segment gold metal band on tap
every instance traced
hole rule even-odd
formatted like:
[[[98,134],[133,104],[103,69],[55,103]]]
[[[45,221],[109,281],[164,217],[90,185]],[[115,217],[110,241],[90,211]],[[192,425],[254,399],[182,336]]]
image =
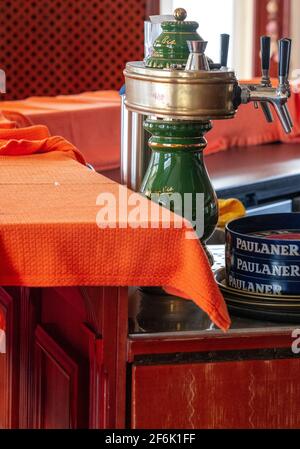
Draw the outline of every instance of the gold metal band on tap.
[[[126,106],[130,110],[148,115],[152,114],[164,118],[175,118],[185,120],[195,120],[226,119],[233,118],[236,111],[233,104],[234,88],[237,82],[234,72],[225,70],[213,71],[190,71],[166,69],[158,69],[148,68],[141,62],[132,62],[127,64],[124,73],[126,81]]]

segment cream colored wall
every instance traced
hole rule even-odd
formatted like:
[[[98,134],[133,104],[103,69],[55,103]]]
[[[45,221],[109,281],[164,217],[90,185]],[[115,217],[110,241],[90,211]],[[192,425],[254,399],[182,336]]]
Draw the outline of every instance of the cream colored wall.
[[[253,36],[254,10],[254,0],[234,0],[234,28],[231,43],[233,46],[233,67],[240,79],[246,79],[252,77],[253,54],[252,50]],[[170,14],[173,10],[173,0],[160,0],[161,14]],[[182,2],[182,7],[184,7],[184,0]],[[296,0],[299,4],[300,4],[300,0]]]
[[[252,77],[253,73],[253,44],[254,22],[254,0],[235,0],[234,11],[234,25],[233,46],[234,46],[233,53],[234,68],[239,79],[248,79]]]
[[[160,13],[163,14],[168,14],[172,13],[173,7],[173,0],[160,0]],[[184,1],[183,2],[184,4]]]

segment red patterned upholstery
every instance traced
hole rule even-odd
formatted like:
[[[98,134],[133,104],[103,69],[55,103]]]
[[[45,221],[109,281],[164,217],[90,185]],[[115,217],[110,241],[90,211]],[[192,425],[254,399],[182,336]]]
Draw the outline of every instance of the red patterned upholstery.
[[[147,0],[1,0],[0,15],[0,36],[1,46],[0,67],[7,72],[7,92],[6,99],[18,99],[34,95],[51,95],[76,93],[89,90],[110,89],[119,89],[123,82],[123,71],[126,61],[141,59],[143,55],[143,23],[146,13]]]

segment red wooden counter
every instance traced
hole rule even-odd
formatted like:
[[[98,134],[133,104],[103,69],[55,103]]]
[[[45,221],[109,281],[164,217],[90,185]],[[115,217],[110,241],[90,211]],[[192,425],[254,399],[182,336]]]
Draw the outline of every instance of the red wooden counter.
[[[224,301],[214,281],[207,258],[196,236],[194,240],[185,236],[195,232],[187,222],[175,227],[175,215],[162,216],[162,208],[149,200],[88,169],[76,149],[59,137],[49,137],[46,129],[40,127],[17,130],[2,130],[0,154],[0,284],[0,338],[0,427],[43,428],[64,427],[121,427],[125,425],[125,397],[127,357],[127,285],[163,286],[168,290],[180,292],[182,297],[191,298],[209,314],[217,325],[225,330],[231,324]],[[114,199],[111,212],[115,211],[117,218],[109,215],[109,224],[100,212],[103,196]],[[135,194],[144,213],[141,223],[131,212],[138,204],[128,202]],[[193,285],[189,282],[191,276],[198,276],[200,281]]]
[[[187,428],[298,428],[300,424],[300,388],[298,380],[300,360],[291,350],[293,327],[234,318],[232,329],[226,334],[217,330],[203,313],[197,331],[193,325],[182,331],[145,332],[139,328],[136,318],[141,296],[135,292],[128,296],[127,288],[96,288],[16,289],[1,289],[0,303],[7,320],[7,353],[0,355],[0,428],[43,428]],[[128,303],[131,315],[128,328]]]
[[[6,343],[0,357],[0,428],[9,428],[236,428],[277,427],[294,428],[300,425],[300,389],[298,381],[299,356],[291,351],[293,325],[286,326],[232,318],[232,328],[226,333],[216,329],[208,317],[191,302],[183,302],[187,308],[192,307],[191,319],[182,324],[161,313],[164,303],[153,292],[150,303],[156,303],[156,307],[145,308],[139,292],[128,290],[120,260],[127,249],[124,243],[128,236],[123,229],[116,231],[106,248],[104,236],[94,223],[97,211],[96,200],[102,185],[110,191],[117,189],[113,182],[89,170],[66,155],[54,152],[46,155],[19,157],[0,157],[0,211],[1,262],[0,277],[0,315],[5,323]],[[166,229],[163,240],[158,230],[142,229],[127,241],[132,256],[126,266],[132,271],[136,265],[146,285],[155,286],[155,272],[163,284],[183,287],[187,294],[195,292],[198,303],[205,308],[210,300],[218,314],[212,317],[221,323],[226,319],[216,286],[210,282],[211,273],[196,241],[181,239],[181,230]],[[107,285],[118,266],[120,287]],[[149,248],[160,248],[160,252],[147,251],[147,260],[143,255],[145,241]],[[106,281],[106,286],[97,286],[97,279]],[[105,258],[98,264],[104,250]],[[162,258],[159,266],[157,254]]]

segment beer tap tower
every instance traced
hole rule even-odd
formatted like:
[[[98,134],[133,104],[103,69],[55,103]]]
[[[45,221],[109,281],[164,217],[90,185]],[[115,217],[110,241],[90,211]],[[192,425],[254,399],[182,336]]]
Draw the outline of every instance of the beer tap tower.
[[[269,74],[270,48],[270,37],[261,37],[262,65],[262,79],[260,84],[239,85],[233,70],[227,68],[229,35],[221,35],[221,60],[218,65],[205,55],[206,43],[197,33],[198,22],[186,21],[186,11],[180,7],[174,11],[174,21],[162,22],[162,33],[154,42],[152,54],[142,62],[128,62],[124,71],[126,86],[126,93],[123,98],[121,160],[122,182],[135,191],[139,190],[146,195],[180,193],[183,199],[185,193],[194,194],[192,213],[194,220],[196,213],[196,193],[204,194],[204,234],[199,236],[204,247],[207,240],[212,234],[218,222],[218,210],[217,199],[204,164],[203,151],[207,144],[204,136],[212,127],[212,120],[233,119],[240,104],[252,102],[257,108],[259,103],[269,123],[273,120],[270,106],[273,107],[286,133],[290,133],[293,125],[287,106],[290,90],[288,76],[291,48],[291,40],[282,38],[279,42],[279,83],[277,88],[272,86]],[[147,144],[152,152],[150,159]]]

